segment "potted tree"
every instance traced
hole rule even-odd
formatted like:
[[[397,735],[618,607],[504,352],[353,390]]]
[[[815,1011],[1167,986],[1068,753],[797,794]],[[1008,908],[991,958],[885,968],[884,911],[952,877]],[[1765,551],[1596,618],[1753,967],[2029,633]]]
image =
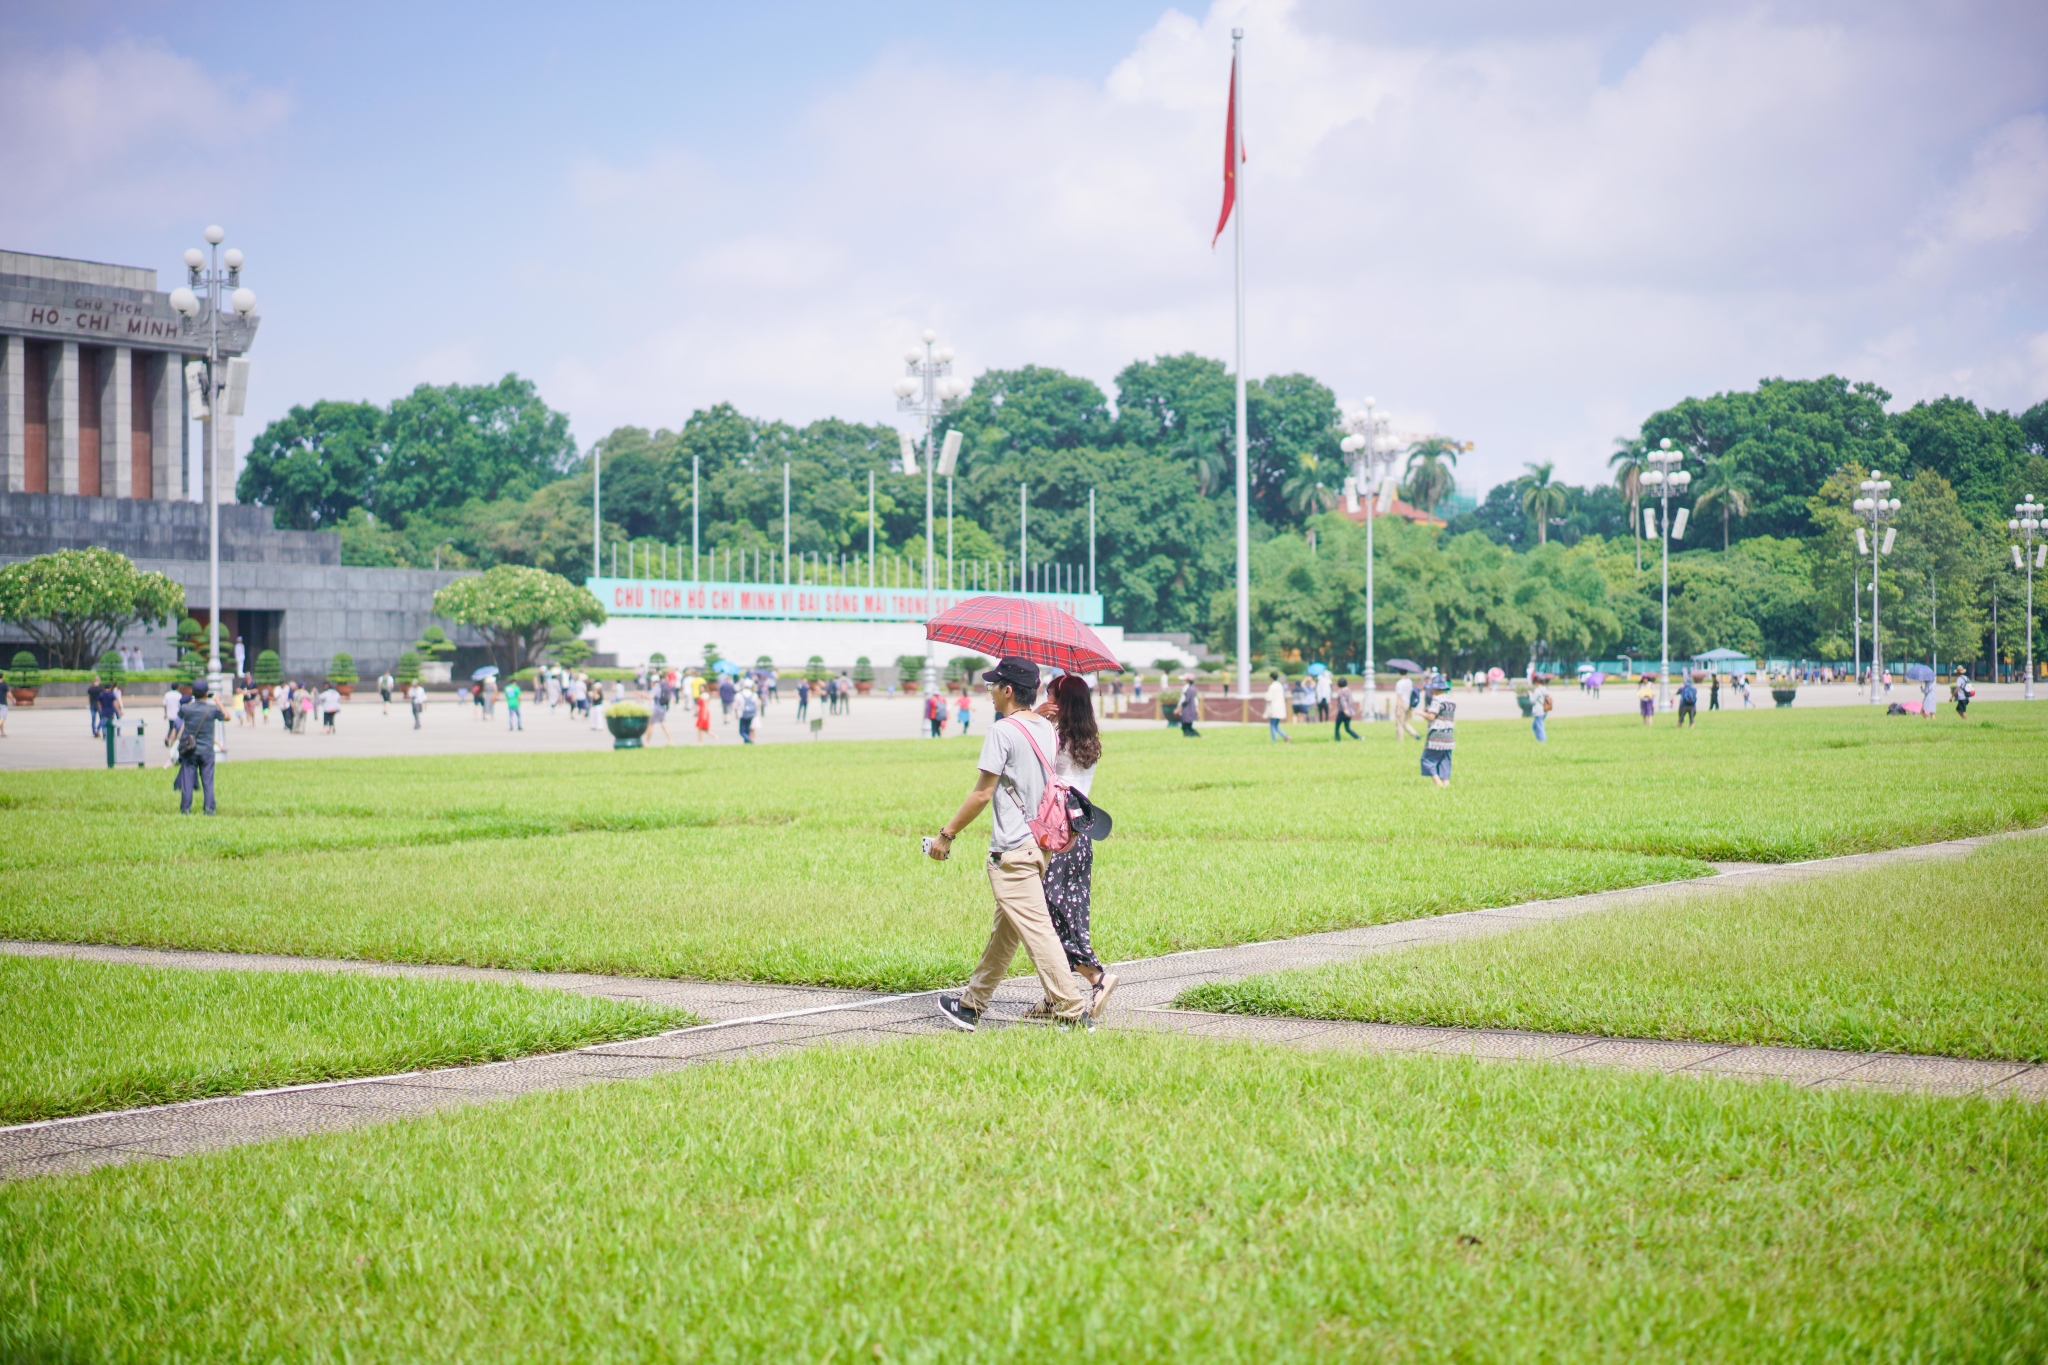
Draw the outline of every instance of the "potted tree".
[[[274,649],[266,649],[259,652],[253,667],[253,679],[256,684],[267,687],[274,687],[282,684],[282,671],[280,655]]]
[[[429,684],[452,682],[452,664],[449,660],[457,648],[447,637],[443,627],[431,624],[423,630],[421,638],[413,647],[421,659],[421,678]]]
[[[34,705],[39,689],[41,671],[34,654],[26,649],[14,653],[9,670],[9,681],[12,700],[15,705],[27,707]]]
[[[870,659],[866,656],[859,656],[855,662],[851,675],[857,694],[866,695],[872,691],[874,680],[874,672]]]
[[[624,700],[609,704],[604,708],[603,717],[607,728],[613,736],[615,749],[643,748],[643,738],[650,724],[651,710],[648,704],[638,701]]]
[[[1797,679],[1790,675],[1781,675],[1771,679],[1771,694],[1776,706],[1780,708],[1790,707],[1795,701],[1797,694]]]
[[[409,689],[413,683],[419,679],[421,664],[420,656],[415,650],[405,650],[400,656],[394,672],[394,679],[400,689]]]
[[[359,680],[351,655],[345,652],[334,655],[327,670],[326,679],[330,685],[334,686],[345,700],[352,698],[353,685]]]

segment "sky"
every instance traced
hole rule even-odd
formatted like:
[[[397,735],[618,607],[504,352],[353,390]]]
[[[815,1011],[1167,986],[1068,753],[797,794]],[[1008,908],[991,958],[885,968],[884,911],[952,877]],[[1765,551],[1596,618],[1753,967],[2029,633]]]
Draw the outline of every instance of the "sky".
[[[962,374],[1037,362],[1112,383],[1131,359],[1188,351],[1232,359],[1232,237],[1214,247],[1232,27],[1243,28],[1248,373],[1309,372],[1352,405],[1373,397],[1399,430],[1470,440],[1460,480],[1475,492],[1545,460],[1572,483],[1603,479],[1613,440],[1679,398],[1828,373],[1881,384],[1899,407],[1948,393],[2016,411],[2048,398],[2048,7],[2035,3],[1623,3],[1454,0],[1439,5],[1237,0],[1187,10],[1121,0],[1010,5],[430,5],[39,4],[0,0],[0,247],[157,267],[163,288],[212,221],[246,252],[262,317],[241,441],[292,406],[325,398],[388,401],[416,385],[531,377],[584,446],[618,426],[671,427],[718,400],[766,418],[891,421],[904,350],[929,326],[956,350]]]

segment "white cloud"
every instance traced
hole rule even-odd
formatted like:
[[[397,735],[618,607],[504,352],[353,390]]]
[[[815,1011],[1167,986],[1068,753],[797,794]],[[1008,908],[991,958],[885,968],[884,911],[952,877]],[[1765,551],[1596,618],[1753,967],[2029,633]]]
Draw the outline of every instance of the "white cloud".
[[[244,182],[256,169],[247,158],[290,117],[291,101],[283,92],[213,76],[198,61],[152,46],[121,40],[96,51],[35,52],[24,48],[0,56],[0,184],[11,188],[0,200],[0,226],[14,242],[41,242],[60,250],[57,232],[105,215],[183,222],[218,210],[229,175]]]

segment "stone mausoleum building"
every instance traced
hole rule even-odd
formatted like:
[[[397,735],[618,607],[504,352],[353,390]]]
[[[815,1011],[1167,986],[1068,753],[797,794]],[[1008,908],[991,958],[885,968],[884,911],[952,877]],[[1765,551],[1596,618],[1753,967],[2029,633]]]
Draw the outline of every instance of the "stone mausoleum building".
[[[0,250],[0,564],[64,548],[106,547],[185,585],[189,614],[207,623],[207,518],[203,437],[191,424],[185,364],[206,354],[206,333],[175,313],[153,270]],[[230,418],[223,417],[220,545],[223,654],[241,637],[248,660],[265,648],[278,649],[288,676],[317,678],[335,653],[348,652],[365,678],[391,664],[431,621],[431,596],[456,573],[341,566],[338,533],[277,530],[268,509],[233,504],[240,468]],[[258,319],[221,318],[222,355],[240,356],[252,343]],[[148,666],[166,665],[175,654],[167,630],[124,641],[142,646]],[[0,653],[27,647],[14,628],[0,622]],[[450,638],[474,647],[476,639],[450,628]]]

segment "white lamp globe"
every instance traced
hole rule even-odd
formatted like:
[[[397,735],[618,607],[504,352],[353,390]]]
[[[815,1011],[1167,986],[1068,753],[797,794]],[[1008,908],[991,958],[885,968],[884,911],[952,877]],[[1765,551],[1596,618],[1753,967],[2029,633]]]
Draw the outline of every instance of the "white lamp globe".
[[[1672,443],[1670,438],[1662,438],[1659,442],[1659,448],[1663,450],[1667,450],[1671,449]]]
[[[941,346],[934,351],[934,359],[940,363],[950,363],[954,358],[954,350],[949,346]]]
[[[197,270],[203,267],[205,260],[204,253],[196,248],[189,248],[183,254],[183,260],[188,269]]]
[[[196,313],[198,306],[198,301],[192,290],[182,286],[170,292],[169,303],[175,311],[184,316],[189,317]]]
[[[927,328],[922,332],[922,340],[928,345],[936,341],[938,335],[935,330]]]
[[[223,253],[223,263],[231,270],[238,270],[242,268],[245,258],[240,249],[231,248]]]
[[[232,305],[238,314],[246,317],[253,312],[256,306],[256,296],[253,290],[243,287],[235,290],[232,295]]]
[[[1355,453],[1363,448],[1366,443],[1361,435],[1353,434],[1345,437],[1340,443],[1340,448],[1347,453]]]
[[[1368,409],[1373,409],[1376,405],[1376,399],[1368,394],[1363,400],[1363,406]]]
[[[219,245],[224,239],[224,229],[218,225],[210,225],[205,229],[204,238],[210,245]]]
[[[2020,525],[2019,520],[2008,520],[2008,526],[2009,530],[2018,530]]]
[[[918,386],[915,380],[906,377],[896,381],[893,387],[893,391],[898,398],[908,398],[915,392]]]
[[[906,364],[918,364],[923,358],[922,352],[915,348],[907,349],[904,356]]]

